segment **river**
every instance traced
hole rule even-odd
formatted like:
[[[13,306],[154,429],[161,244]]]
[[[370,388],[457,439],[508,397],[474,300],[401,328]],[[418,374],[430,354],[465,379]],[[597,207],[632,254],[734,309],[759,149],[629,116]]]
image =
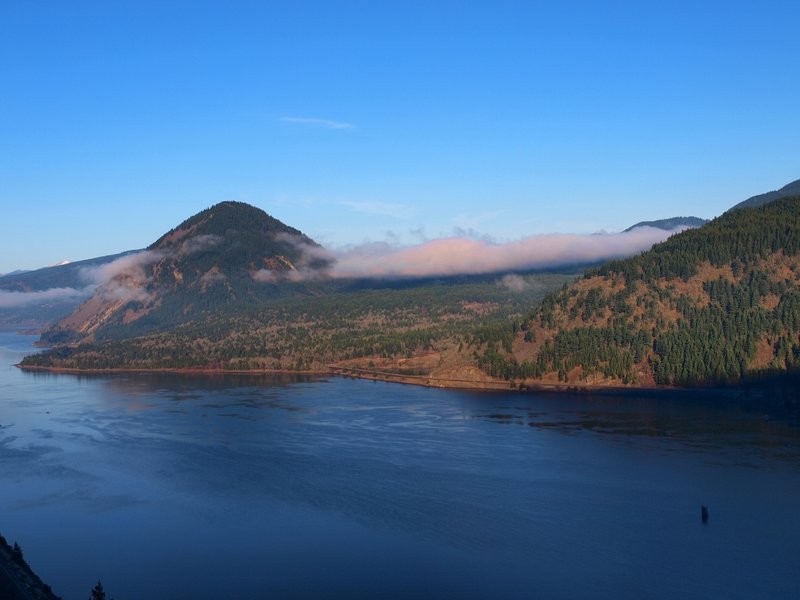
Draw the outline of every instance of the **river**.
[[[115,600],[253,598],[791,598],[800,596],[800,428],[788,418],[703,394],[637,395],[470,393],[341,378],[127,374],[85,376],[23,372],[11,366],[31,350],[33,338],[3,330],[0,345],[0,534],[20,544],[31,567],[66,600],[84,600],[98,578]],[[708,523],[701,522],[700,505],[709,506]]]

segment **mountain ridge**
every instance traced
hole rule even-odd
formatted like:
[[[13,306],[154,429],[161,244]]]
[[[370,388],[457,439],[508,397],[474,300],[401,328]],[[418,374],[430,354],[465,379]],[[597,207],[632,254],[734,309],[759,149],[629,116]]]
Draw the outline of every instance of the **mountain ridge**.
[[[649,221],[641,221],[627,228],[622,232],[629,232],[639,227],[652,227],[664,230],[669,231],[682,227],[700,227],[707,223],[708,220],[692,216],[679,216],[674,217]]]
[[[755,208],[788,196],[800,195],[800,179],[785,185],[779,189],[753,196],[735,205],[727,210],[731,211],[743,208]]]

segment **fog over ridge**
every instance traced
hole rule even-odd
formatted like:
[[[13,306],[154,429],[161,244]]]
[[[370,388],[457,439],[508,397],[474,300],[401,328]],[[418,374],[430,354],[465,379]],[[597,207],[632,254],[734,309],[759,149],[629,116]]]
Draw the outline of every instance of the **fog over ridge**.
[[[682,227],[667,231],[652,227],[639,227],[629,232],[589,234],[548,234],[532,236],[509,242],[497,243],[485,238],[465,237],[453,237],[430,240],[411,246],[398,246],[383,242],[373,242],[333,251],[307,246],[314,259],[327,258],[332,264],[326,274],[335,278],[404,278],[484,274],[555,268],[568,265],[586,264],[636,255],[686,228]]]
[[[78,270],[78,277],[87,284],[81,287],[60,287],[34,291],[0,290],[0,308],[15,308],[45,303],[82,301],[88,299],[94,292],[102,293],[104,299],[112,301],[127,301],[131,300],[148,301],[152,295],[144,288],[150,280],[145,268],[150,265],[170,256],[179,257],[214,247],[222,241],[222,236],[205,234],[190,237],[167,249],[159,249],[145,250],[120,257],[110,262],[94,266],[83,267]]]
[[[311,243],[307,239],[281,234],[281,240],[289,242],[302,251],[302,257],[294,270],[279,272],[261,269],[251,273],[254,280],[269,283],[325,278],[405,278],[485,274],[555,268],[568,265],[585,264],[635,255],[687,228],[667,231],[651,227],[640,227],[628,232],[591,234],[543,234],[502,243],[483,238],[457,236],[424,241],[416,245],[400,246],[384,242],[371,242],[339,249],[329,250]],[[173,255],[184,255],[212,247],[222,240],[217,236],[198,236],[185,240],[175,248],[146,250],[121,257],[109,263],[81,269],[80,276],[87,284],[82,287],[61,287],[29,292],[0,290],[0,308],[11,308],[51,302],[84,300],[99,290],[109,300],[146,300],[150,297],[145,287],[149,280],[145,267]],[[521,285],[518,281],[509,279],[504,284],[512,290]],[[326,268],[314,268],[320,261],[329,263]]]
[[[9,308],[16,308],[38,304],[80,300],[88,298],[93,293],[97,286],[93,283],[82,288],[65,287],[51,288],[43,290],[25,292],[21,291],[0,290],[0,309]]]

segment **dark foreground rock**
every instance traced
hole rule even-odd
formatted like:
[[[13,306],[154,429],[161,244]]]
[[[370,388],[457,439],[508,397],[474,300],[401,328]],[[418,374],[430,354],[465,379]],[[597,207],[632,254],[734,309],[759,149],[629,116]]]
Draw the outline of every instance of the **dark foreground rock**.
[[[25,560],[21,549],[17,544],[9,545],[4,537],[0,535],[0,598],[7,600],[62,600],[53,593],[49,585],[45,584],[33,571]]]

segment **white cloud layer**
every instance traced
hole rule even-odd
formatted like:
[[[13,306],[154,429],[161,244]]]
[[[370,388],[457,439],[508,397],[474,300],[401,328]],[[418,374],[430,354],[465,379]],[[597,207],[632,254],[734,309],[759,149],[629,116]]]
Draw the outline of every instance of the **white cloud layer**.
[[[79,277],[87,284],[82,288],[65,287],[26,292],[0,290],[0,308],[11,308],[60,302],[71,302],[85,300],[98,290],[106,300],[117,301],[137,300],[145,302],[152,297],[145,287],[149,282],[146,267],[168,256],[178,257],[212,248],[222,241],[222,237],[214,235],[196,235],[181,241],[167,251],[157,250],[148,250],[124,256],[105,264],[80,268]]]
[[[442,276],[468,274],[483,274],[508,271],[520,271],[607,260],[635,255],[681,230],[665,231],[657,228],[641,227],[629,232],[591,235],[557,234],[534,236],[506,243],[497,243],[484,239],[457,237],[431,240],[415,246],[398,247],[385,243],[369,243],[331,254],[336,261],[329,273],[335,277],[371,277],[380,278]]]
[[[43,305],[64,302],[80,301],[89,297],[96,288],[96,285],[88,285],[83,288],[73,288],[69,287],[51,288],[46,290],[27,292],[0,290],[0,309],[15,308],[36,305]]]

